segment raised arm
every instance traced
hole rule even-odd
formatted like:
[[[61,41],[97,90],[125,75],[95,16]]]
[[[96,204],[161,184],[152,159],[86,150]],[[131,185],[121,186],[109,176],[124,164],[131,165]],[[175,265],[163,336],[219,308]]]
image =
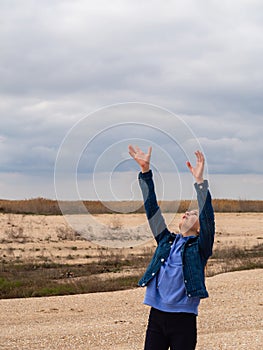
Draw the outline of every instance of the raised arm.
[[[141,171],[139,174],[139,183],[142,191],[145,209],[150,228],[157,242],[159,241],[161,233],[170,233],[167,229],[166,225],[157,201],[154,187],[153,176],[152,172],[150,169],[150,161],[152,149],[150,146],[148,150],[148,153],[144,153],[138,146],[134,147],[130,145],[129,148],[129,153],[134,160],[140,165]]]
[[[199,221],[200,225],[199,242],[200,247],[203,253],[204,258],[207,260],[212,253],[212,251],[214,240],[215,228],[214,217],[214,213],[212,205],[211,195],[208,188],[208,181],[203,179],[204,166],[205,160],[203,153],[199,151],[195,151],[196,159],[196,165],[192,166],[190,162],[186,163],[196,182],[195,187],[197,194],[197,198],[199,209]]]

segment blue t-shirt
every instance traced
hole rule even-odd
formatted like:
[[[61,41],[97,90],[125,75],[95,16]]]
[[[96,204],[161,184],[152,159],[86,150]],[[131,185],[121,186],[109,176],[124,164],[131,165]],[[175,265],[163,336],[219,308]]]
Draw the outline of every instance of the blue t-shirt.
[[[190,237],[185,237],[181,236],[178,240],[175,240],[171,248],[170,254],[168,258],[161,267],[158,273],[149,283],[147,286],[144,303],[159,310],[167,312],[182,312],[198,314],[198,306],[200,302],[200,297],[193,297],[189,298],[186,293],[183,275],[181,252],[181,248]]]

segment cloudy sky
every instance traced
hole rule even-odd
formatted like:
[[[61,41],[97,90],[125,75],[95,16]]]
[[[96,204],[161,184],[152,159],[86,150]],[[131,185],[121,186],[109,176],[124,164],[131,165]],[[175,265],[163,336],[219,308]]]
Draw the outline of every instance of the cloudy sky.
[[[135,199],[140,197],[136,181],[138,169],[128,156],[127,147],[128,143],[137,143],[145,150],[153,144],[153,163],[159,195],[166,199],[192,197],[192,181],[185,166],[185,161],[190,158],[197,147],[204,150],[211,191],[216,198],[263,199],[263,128],[262,124],[263,110],[263,3],[259,0],[187,0],[183,1],[140,0],[98,1],[84,0],[48,0],[42,1],[0,0],[0,149],[1,153],[0,182],[0,198],[17,199],[37,197],[75,199],[79,197],[89,199]]]

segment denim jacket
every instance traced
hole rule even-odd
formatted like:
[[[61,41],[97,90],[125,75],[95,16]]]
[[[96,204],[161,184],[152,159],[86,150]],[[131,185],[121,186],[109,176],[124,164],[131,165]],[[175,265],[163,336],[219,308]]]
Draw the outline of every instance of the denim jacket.
[[[208,187],[208,183],[206,179],[202,184],[194,184],[197,194],[197,198],[199,210],[200,231],[199,235],[188,239],[182,248],[181,253],[182,259],[184,280],[186,291],[188,297],[196,297],[205,298],[209,296],[205,285],[205,280],[204,269],[208,259],[212,254],[212,250],[213,246],[215,229],[214,218],[214,213],[211,201],[211,196]],[[166,225],[160,209],[157,202],[154,187],[152,171],[150,170],[146,173],[139,173],[139,182],[143,195],[145,209],[149,224],[153,234],[157,242],[157,247],[150,263],[138,284],[143,287],[157,274],[161,266],[169,256],[170,250],[174,240],[179,239],[179,235],[169,231]]]

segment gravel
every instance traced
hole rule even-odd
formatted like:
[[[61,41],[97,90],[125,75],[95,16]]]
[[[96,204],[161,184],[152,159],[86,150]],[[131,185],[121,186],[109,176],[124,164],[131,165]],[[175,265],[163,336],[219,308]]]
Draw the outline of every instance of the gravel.
[[[143,349],[144,337],[148,316],[149,308],[142,303],[145,289],[139,288],[133,290],[68,296],[22,299],[0,300],[0,350],[14,349],[37,350],[43,349],[72,350],[94,350],[110,349],[119,350],[138,350]],[[198,326],[198,341],[197,350],[221,350],[226,349],[245,350],[261,350],[263,346],[262,316],[263,312],[262,284],[263,280],[263,269],[235,272],[218,275],[207,279],[207,286],[211,297],[202,301],[199,309]]]

